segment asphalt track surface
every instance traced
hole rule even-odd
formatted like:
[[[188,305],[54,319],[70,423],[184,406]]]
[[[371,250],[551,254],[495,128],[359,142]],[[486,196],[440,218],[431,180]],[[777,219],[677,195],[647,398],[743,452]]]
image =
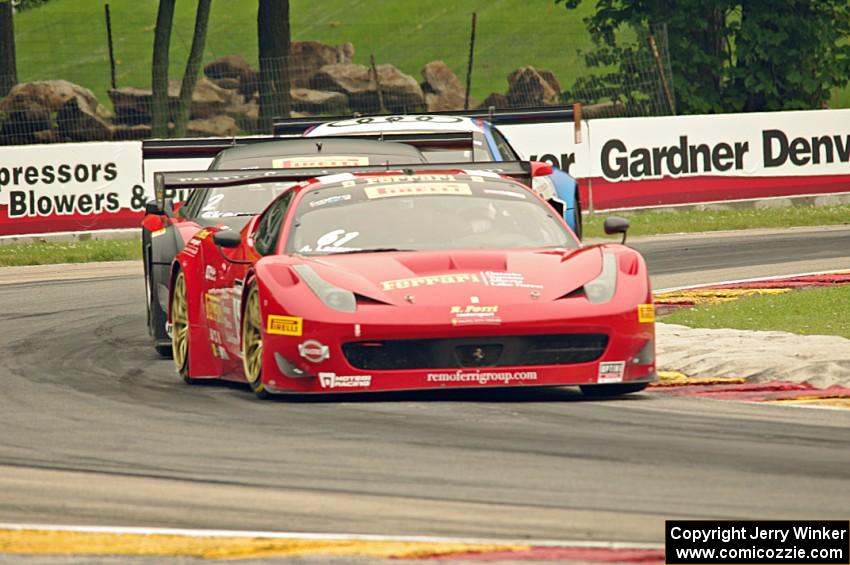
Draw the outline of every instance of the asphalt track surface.
[[[530,391],[439,393],[261,402],[242,386],[218,384],[189,387],[178,380],[170,360],[160,360],[150,347],[144,326],[143,283],[140,275],[91,280],[35,282],[0,285],[0,383],[0,522],[9,522],[553,539],[661,542],[665,518],[847,519],[850,495],[850,411],[771,406],[639,394],[617,400],[587,401],[571,388]],[[708,273],[721,277],[758,276],[780,268],[789,273],[850,267],[850,229],[802,231],[787,235],[712,236],[700,238],[655,238],[635,243],[646,253],[656,287],[699,282]]]

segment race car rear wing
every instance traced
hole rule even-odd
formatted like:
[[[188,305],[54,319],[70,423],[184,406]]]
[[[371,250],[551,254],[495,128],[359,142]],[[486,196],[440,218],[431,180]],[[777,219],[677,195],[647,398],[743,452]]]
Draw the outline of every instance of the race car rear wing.
[[[223,150],[234,147],[272,141],[282,141],[288,138],[268,136],[257,136],[253,137],[168,139],[147,140],[142,142],[143,159],[173,159],[214,157]],[[435,132],[414,134],[385,133],[363,134],[327,137],[312,137],[308,139],[317,143],[329,138],[337,142],[347,140],[375,140],[402,143],[419,148],[426,148],[430,147],[467,149],[473,147],[473,137],[471,132],[448,133]]]
[[[505,161],[503,162],[471,163],[467,162],[383,166],[343,167],[284,169],[223,170],[209,171],[155,172],[154,177],[154,188],[156,201],[161,211],[166,209],[165,201],[168,195],[179,189],[189,189],[219,187],[232,187],[251,184],[277,182],[299,182],[319,177],[344,173],[352,173],[361,174],[395,172],[405,174],[454,171],[475,172],[490,172],[509,177],[528,186],[536,172],[535,163],[524,161]],[[551,173],[551,166],[547,171],[543,171],[544,175]]]
[[[524,109],[498,109],[491,107],[484,109],[461,111],[445,111],[416,113],[410,114],[417,116],[452,116],[484,119],[495,125],[507,125],[564,122],[573,122],[577,112],[575,106],[550,106]],[[332,117],[278,118],[274,120],[274,132],[275,136],[301,135],[306,131],[323,123],[346,120],[361,120],[367,124],[373,117],[387,117],[387,114],[377,115],[365,115],[352,114]]]

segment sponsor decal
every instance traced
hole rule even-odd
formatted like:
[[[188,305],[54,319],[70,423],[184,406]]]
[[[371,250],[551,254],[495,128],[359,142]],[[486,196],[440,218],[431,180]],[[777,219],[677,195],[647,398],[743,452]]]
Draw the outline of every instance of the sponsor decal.
[[[334,167],[353,167],[370,165],[368,156],[321,156],[294,157],[275,159],[272,162],[272,168],[311,168]]]
[[[343,194],[324,198],[309,203],[310,208],[333,204],[344,201],[351,201],[352,195],[350,194]]]
[[[625,369],[625,361],[620,361],[618,362],[601,362],[599,365],[599,369],[597,382],[605,384],[608,383],[619,383],[623,381]]]
[[[318,363],[328,359],[330,356],[330,352],[329,347],[316,340],[308,340],[298,345],[298,352],[301,357],[313,363]]]
[[[320,386],[327,389],[342,388],[368,388],[371,384],[372,375],[338,375],[332,372],[319,372],[318,375]]]
[[[208,281],[215,281],[217,276],[217,272],[215,268],[211,265],[207,265],[205,269],[205,279]]]
[[[224,318],[223,310],[217,296],[208,293],[205,296],[205,314],[207,319],[216,323],[219,324],[223,322]]]
[[[450,382],[475,383],[483,385],[496,383],[505,384],[510,384],[515,382],[534,381],[538,380],[538,373],[534,371],[467,371],[459,370],[452,372],[426,373],[426,382],[448,383]]]
[[[445,181],[452,182],[456,180],[455,176],[450,174],[428,174],[406,175],[396,175],[390,174],[385,175],[365,177],[366,184],[370,185],[379,184],[385,184],[405,182],[411,183],[428,182]]]
[[[475,324],[497,324],[502,321],[497,315],[499,308],[498,306],[481,306],[474,304],[463,306],[452,306],[449,311],[452,316],[451,322],[453,326]]]
[[[413,184],[378,186],[364,186],[365,195],[369,199],[375,199],[391,197],[406,196],[447,195],[471,195],[472,193],[468,184],[462,183],[417,183]]]
[[[465,118],[450,116],[439,116],[427,115],[409,116],[406,115],[402,116],[391,116],[363,117],[327,123],[324,127],[345,127],[366,125],[397,124],[420,124],[424,123],[447,124],[455,124],[463,122]],[[368,128],[360,128],[366,131],[372,131]]]
[[[276,335],[297,336],[301,336],[303,329],[303,318],[291,316],[269,315],[267,318],[267,333]]]
[[[527,288],[542,289],[544,285],[527,283],[523,274],[519,273],[491,271],[486,271],[481,273],[482,281],[487,285],[497,287]]]
[[[461,273],[459,274],[452,274],[428,276],[382,281],[381,284],[383,290],[390,290],[414,288],[422,286],[430,286],[446,284],[457,284],[471,282],[478,283],[482,281],[477,274],[471,273]]]
[[[204,228],[195,234],[194,239],[200,241],[205,239],[210,236],[213,232],[210,228]]]
[[[222,343],[221,335],[218,331],[213,329],[209,329],[209,338],[211,342],[216,343]]]
[[[346,245],[361,234],[357,231],[347,232],[343,229],[337,229],[326,233],[318,238],[316,242],[316,252],[335,253],[360,249],[356,247],[347,247]],[[305,246],[301,251],[310,252],[309,246]]]
[[[749,150],[749,142],[745,141],[720,142],[712,145],[701,143],[693,144],[689,142],[687,134],[679,137],[679,142],[675,145],[648,148],[640,147],[630,150],[624,142],[619,139],[610,139],[602,146],[600,162],[604,176],[612,180],[632,178],[660,177],[668,174],[673,176],[690,173],[699,174],[715,171],[744,170],[744,157]]]
[[[655,310],[653,304],[639,304],[637,310],[638,308],[638,319],[640,323],[648,323],[655,322]]]

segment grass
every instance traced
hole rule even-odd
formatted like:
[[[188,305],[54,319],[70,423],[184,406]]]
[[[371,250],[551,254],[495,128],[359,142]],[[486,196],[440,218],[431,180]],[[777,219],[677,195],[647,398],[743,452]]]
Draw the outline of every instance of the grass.
[[[443,59],[464,82],[466,73],[471,12],[477,12],[477,38],[471,95],[480,101],[491,92],[507,90],[506,75],[515,68],[529,64],[555,72],[565,89],[584,71],[583,61],[577,56],[577,49],[589,49],[592,43],[581,19],[593,12],[593,3],[587,2],[572,12],[550,0],[540,0],[531,5],[525,0],[396,0],[389,2],[374,0],[323,0],[319,2],[291,2],[291,27],[293,40],[318,40],[332,45],[349,41],[355,46],[355,63],[367,63],[373,53],[377,63],[391,63],[418,79],[421,66],[435,59]],[[111,83],[103,2],[75,0],[53,0],[44,6],[18,14],[15,20],[19,81],[62,78],[90,88],[104,105],[111,106],[106,94]],[[132,0],[110,0],[118,86],[148,87],[157,2]],[[228,0],[213,2],[204,62],[229,54],[241,54],[257,68],[256,22],[257,0]],[[170,77],[181,77],[192,38],[195,10],[191,2],[177,2],[170,54]]]
[[[850,225],[850,205],[835,205],[833,206],[804,206],[781,208],[767,208],[763,209],[747,208],[724,210],[693,210],[673,212],[666,211],[644,211],[625,213],[597,213],[584,219],[584,237],[604,237],[603,222],[608,215],[620,215],[629,219],[631,224],[629,237],[647,235],[745,229],[754,228],[779,228],[801,226]]]
[[[0,266],[11,266],[93,262],[141,259],[141,244],[138,238],[133,239],[99,240],[90,240],[76,242],[21,244],[0,245]]]
[[[732,302],[678,310],[664,317],[663,322],[703,328],[729,328],[749,330],[774,330],[806,335],[837,335],[850,338],[850,319],[846,307],[850,302],[850,285],[804,289],[776,295],[763,295],[744,297]]]

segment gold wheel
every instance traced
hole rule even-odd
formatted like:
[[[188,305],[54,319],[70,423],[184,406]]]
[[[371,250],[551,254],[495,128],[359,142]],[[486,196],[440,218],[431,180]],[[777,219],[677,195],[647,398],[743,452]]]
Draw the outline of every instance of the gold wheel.
[[[188,353],[189,337],[188,314],[185,279],[184,275],[181,271],[175,279],[172,295],[171,310],[172,332],[172,349],[174,362],[180,375],[188,382]]]
[[[264,389],[262,381],[262,357],[263,353],[262,330],[262,320],[260,311],[259,294],[256,284],[251,284],[246,301],[242,321],[242,352],[243,366],[246,379],[251,387],[258,396],[265,397],[269,394]]]

